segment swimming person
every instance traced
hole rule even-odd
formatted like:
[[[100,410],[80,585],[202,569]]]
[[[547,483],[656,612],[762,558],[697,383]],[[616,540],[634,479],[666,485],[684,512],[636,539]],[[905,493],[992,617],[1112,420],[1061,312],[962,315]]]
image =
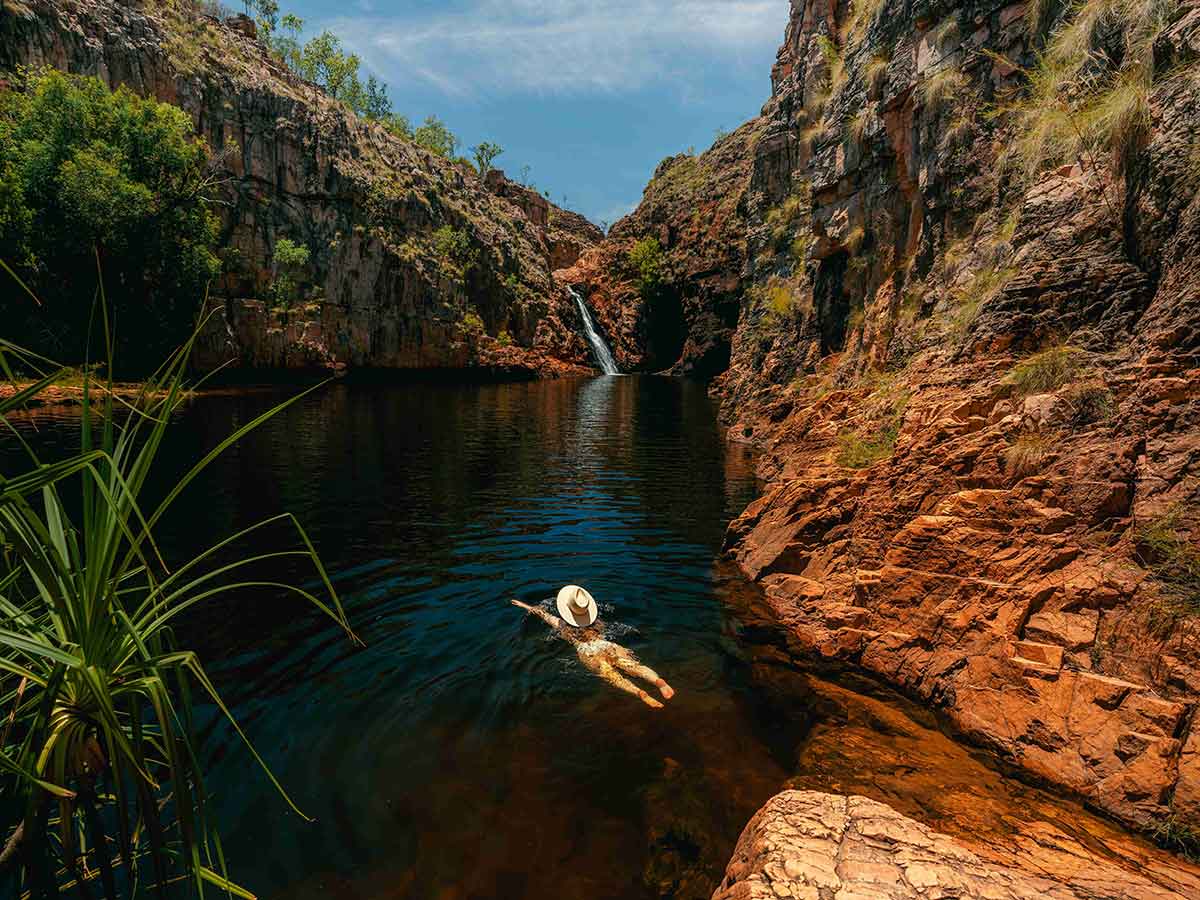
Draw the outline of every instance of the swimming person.
[[[556,603],[561,619],[544,610],[513,599],[511,603],[542,619],[560,636],[573,645],[582,663],[614,686],[636,696],[652,708],[662,708],[663,704],[629,679],[625,675],[642,679],[656,686],[665,700],[673,697],[674,691],[656,672],[643,664],[628,649],[604,639],[598,628],[593,627],[598,615],[597,603],[586,590],[573,584],[559,590]]]

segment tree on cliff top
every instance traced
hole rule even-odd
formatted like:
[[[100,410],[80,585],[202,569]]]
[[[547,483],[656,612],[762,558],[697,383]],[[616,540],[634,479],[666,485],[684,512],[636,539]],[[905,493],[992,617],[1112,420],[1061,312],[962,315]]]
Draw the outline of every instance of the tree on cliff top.
[[[98,80],[44,70],[19,77],[15,89],[0,93],[0,259],[13,268],[44,305],[38,307],[29,296],[7,291],[0,299],[0,315],[39,349],[71,361],[82,359],[87,325],[95,291],[96,253],[100,257],[124,365],[138,369],[160,359],[190,331],[207,285],[220,268],[213,252],[217,237],[216,222],[207,205],[211,186],[206,145],[194,136],[190,118],[178,108],[138,97],[124,87],[112,93]]]
[[[496,143],[484,141],[471,149],[481,181],[485,179],[495,159],[504,152],[502,147]]]
[[[414,138],[407,117],[393,113],[386,83],[370,74],[364,83],[360,77],[361,61],[357,55],[343,51],[341,41],[335,34],[326,30],[302,44],[300,38],[305,22],[294,14],[287,14],[280,19],[281,31],[277,35],[273,19],[267,24],[261,16],[259,22],[271,51],[292,70],[302,77],[319,85],[333,98],[346,104],[357,114],[383,123],[396,134],[409,140]]]
[[[458,139],[436,115],[429,115],[425,120],[423,124],[414,132],[413,139],[420,146],[431,152],[449,159],[453,159],[458,145]]]

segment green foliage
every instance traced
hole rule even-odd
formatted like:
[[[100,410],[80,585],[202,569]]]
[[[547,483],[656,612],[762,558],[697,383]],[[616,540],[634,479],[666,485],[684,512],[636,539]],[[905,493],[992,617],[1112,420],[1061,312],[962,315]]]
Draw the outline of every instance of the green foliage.
[[[15,868],[0,875],[13,889],[5,896],[57,896],[75,880],[80,897],[97,896],[86,883],[99,877],[105,897],[132,896],[136,884],[147,895],[162,896],[170,883],[185,880],[188,894],[202,894],[204,883],[243,898],[253,896],[229,882],[205,781],[193,696],[230,725],[289,804],[290,800],[240,730],[196,654],[178,643],[174,629],[186,613],[223,598],[268,590],[300,598],[350,633],[341,605],[308,536],[291,515],[276,515],[217,541],[190,561],[163,562],[152,532],[177,497],[221,452],[299,397],[275,407],[237,430],[179,478],[151,491],[157,452],[184,398],[183,381],[191,342],[172,355],[127,407],[114,404],[111,384],[85,380],[79,450],[63,459],[41,460],[29,446],[25,469],[3,471],[0,485],[0,703],[6,722],[0,729],[0,793],[6,818],[0,840],[16,845]],[[34,399],[57,375],[41,358],[0,340],[0,371],[11,379],[14,365],[39,373],[37,383],[0,403],[0,423]],[[264,579],[261,565],[273,560],[310,564],[315,587],[306,589]],[[294,534],[292,543],[267,554],[238,559],[235,544],[251,535],[283,528]],[[146,507],[145,494],[162,495],[166,496]]]
[[[421,126],[417,128],[413,134],[413,139],[415,143],[430,152],[448,159],[453,159],[458,145],[458,139],[436,115],[431,115],[426,118]]]
[[[464,230],[458,230],[447,224],[440,227],[432,235],[433,249],[447,271],[458,277],[463,277],[476,261],[476,251],[472,246],[469,234]]]
[[[340,39],[327,29],[309,40],[301,49],[299,55],[295,60],[295,69],[300,76],[319,85],[333,98],[346,103],[357,112],[365,112],[366,97],[364,87],[359,78],[360,59],[357,55],[344,53]]]
[[[827,88],[831,91],[836,91],[845,80],[844,62],[840,48],[828,35],[820,34],[816,39],[818,48],[827,68],[826,80]]]
[[[1080,369],[1080,351],[1064,345],[1049,348],[1017,364],[1007,378],[1014,386],[1014,394],[1019,397],[1055,391],[1072,380]]]
[[[461,326],[466,331],[475,334],[482,334],[485,329],[485,325],[482,319],[476,311],[472,309],[465,312],[461,320]]]
[[[276,56],[301,77],[320,86],[334,99],[346,104],[357,114],[382,123],[398,136],[411,139],[411,125],[406,117],[392,112],[392,105],[387,93],[387,85],[370,74],[365,82],[360,78],[360,57],[343,50],[340,38],[326,30],[302,44],[300,40],[305,21],[292,13],[279,20],[281,31],[277,33],[274,23],[264,29],[262,14],[259,20],[266,42]],[[261,6],[264,2],[273,7],[277,19],[279,6],[272,0],[256,0]]]
[[[14,89],[0,93],[0,258],[14,268],[43,305],[37,307],[29,296],[9,291],[0,296],[0,318],[23,334],[36,337],[35,349],[73,362],[83,358],[86,329],[95,289],[96,254],[101,258],[107,282],[121,285],[121,300],[114,306],[116,339],[129,369],[144,370],[189,334],[209,281],[218,273],[216,220],[208,208],[212,188],[206,145],[194,137],[191,119],[179,108],[139,97],[123,88],[111,93],[100,81],[46,70],[25,74]]]
[[[385,119],[381,120],[390,132],[396,136],[408,141],[414,141],[414,132],[410,121],[407,116],[395,113],[390,113]]]
[[[278,25],[280,8],[278,0],[244,0],[246,14],[255,19],[259,31],[266,35],[270,35]]]
[[[483,180],[491,169],[495,159],[504,152],[503,148],[498,144],[490,142],[483,142],[471,149],[471,150],[480,179]]]
[[[1018,227],[1020,222],[1021,212],[1019,205],[1012,209],[1002,221],[999,228],[996,233],[996,238],[999,243],[1011,243]]]
[[[273,254],[274,276],[272,291],[276,300],[286,307],[298,299],[298,290],[299,278],[304,267],[308,265],[310,254],[307,247],[296,243],[285,237],[277,240]]]
[[[502,346],[507,347],[513,345],[513,339],[511,335],[506,329],[502,329],[497,335],[496,340]]]
[[[657,239],[653,237],[646,237],[635,242],[627,253],[627,261],[642,299],[650,299],[662,286],[666,272],[666,262],[665,255]]]
[[[1028,432],[1020,435],[1005,451],[1005,459],[1006,471],[1018,479],[1037,473],[1050,449],[1050,441],[1040,433]]]
[[[789,285],[785,281],[772,279],[766,289],[766,304],[770,313],[777,318],[783,318],[793,309],[794,297]]]
[[[793,255],[796,259],[802,259],[808,248],[811,237],[809,222],[811,215],[811,188],[809,182],[803,181],[796,185],[791,193],[779,204],[770,209],[765,218],[765,224],[768,229],[772,245],[777,251],[791,246]]]

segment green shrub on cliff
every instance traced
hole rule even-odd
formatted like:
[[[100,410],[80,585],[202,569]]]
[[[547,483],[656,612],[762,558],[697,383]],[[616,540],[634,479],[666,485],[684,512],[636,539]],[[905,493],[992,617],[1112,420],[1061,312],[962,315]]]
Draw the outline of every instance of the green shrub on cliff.
[[[138,97],[124,88],[111,92],[98,80],[46,70],[22,74],[14,89],[0,93],[0,259],[11,266],[43,304],[38,307],[30,297],[9,291],[0,296],[0,315],[39,350],[73,363],[83,357],[86,326],[93,300],[98,256],[111,295],[118,298],[113,309],[119,356],[130,369],[145,369],[189,333],[209,281],[219,272],[216,223],[207,203],[213,188],[206,145],[194,136],[190,118],[179,108]]]
[[[869,371],[862,378],[863,383],[872,387],[871,393],[864,402],[865,421],[855,429],[839,434],[835,459],[838,464],[850,468],[865,468],[892,455],[902,427],[904,416],[909,400],[909,394],[895,375]]]
[[[471,243],[470,237],[466,231],[455,229],[449,225],[444,225],[435,231],[432,236],[433,250],[442,263],[445,270],[453,276],[460,278],[476,263],[477,254]]]
[[[481,181],[485,179],[496,158],[504,153],[503,149],[498,143],[484,141],[471,149],[475,165]]]
[[[650,299],[662,286],[665,276],[665,255],[656,237],[646,237],[635,242],[627,253],[627,261],[640,295],[645,299]]]
[[[808,223],[811,216],[811,187],[809,181],[805,180],[796,185],[791,193],[781,202],[769,210],[765,218],[765,224],[769,231],[771,241],[776,250],[782,250],[798,239],[808,237],[811,233]],[[807,250],[807,240],[803,248]]]
[[[304,267],[309,264],[310,256],[308,248],[285,237],[278,239],[272,256],[274,271],[272,290],[275,300],[286,307],[298,299],[299,279]]]

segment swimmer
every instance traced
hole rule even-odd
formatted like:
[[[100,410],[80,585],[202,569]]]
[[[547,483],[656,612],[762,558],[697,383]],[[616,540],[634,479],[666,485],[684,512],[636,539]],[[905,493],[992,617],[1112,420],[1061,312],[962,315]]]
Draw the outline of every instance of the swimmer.
[[[544,610],[513,599],[511,603],[542,619],[560,636],[571,643],[585,666],[619,689],[634,695],[653,708],[662,708],[663,704],[629,679],[626,675],[642,679],[654,685],[665,699],[673,698],[675,692],[656,672],[643,664],[628,649],[604,639],[599,629],[594,627],[598,614],[596,602],[586,590],[569,584],[558,593],[557,606],[561,619]]]

